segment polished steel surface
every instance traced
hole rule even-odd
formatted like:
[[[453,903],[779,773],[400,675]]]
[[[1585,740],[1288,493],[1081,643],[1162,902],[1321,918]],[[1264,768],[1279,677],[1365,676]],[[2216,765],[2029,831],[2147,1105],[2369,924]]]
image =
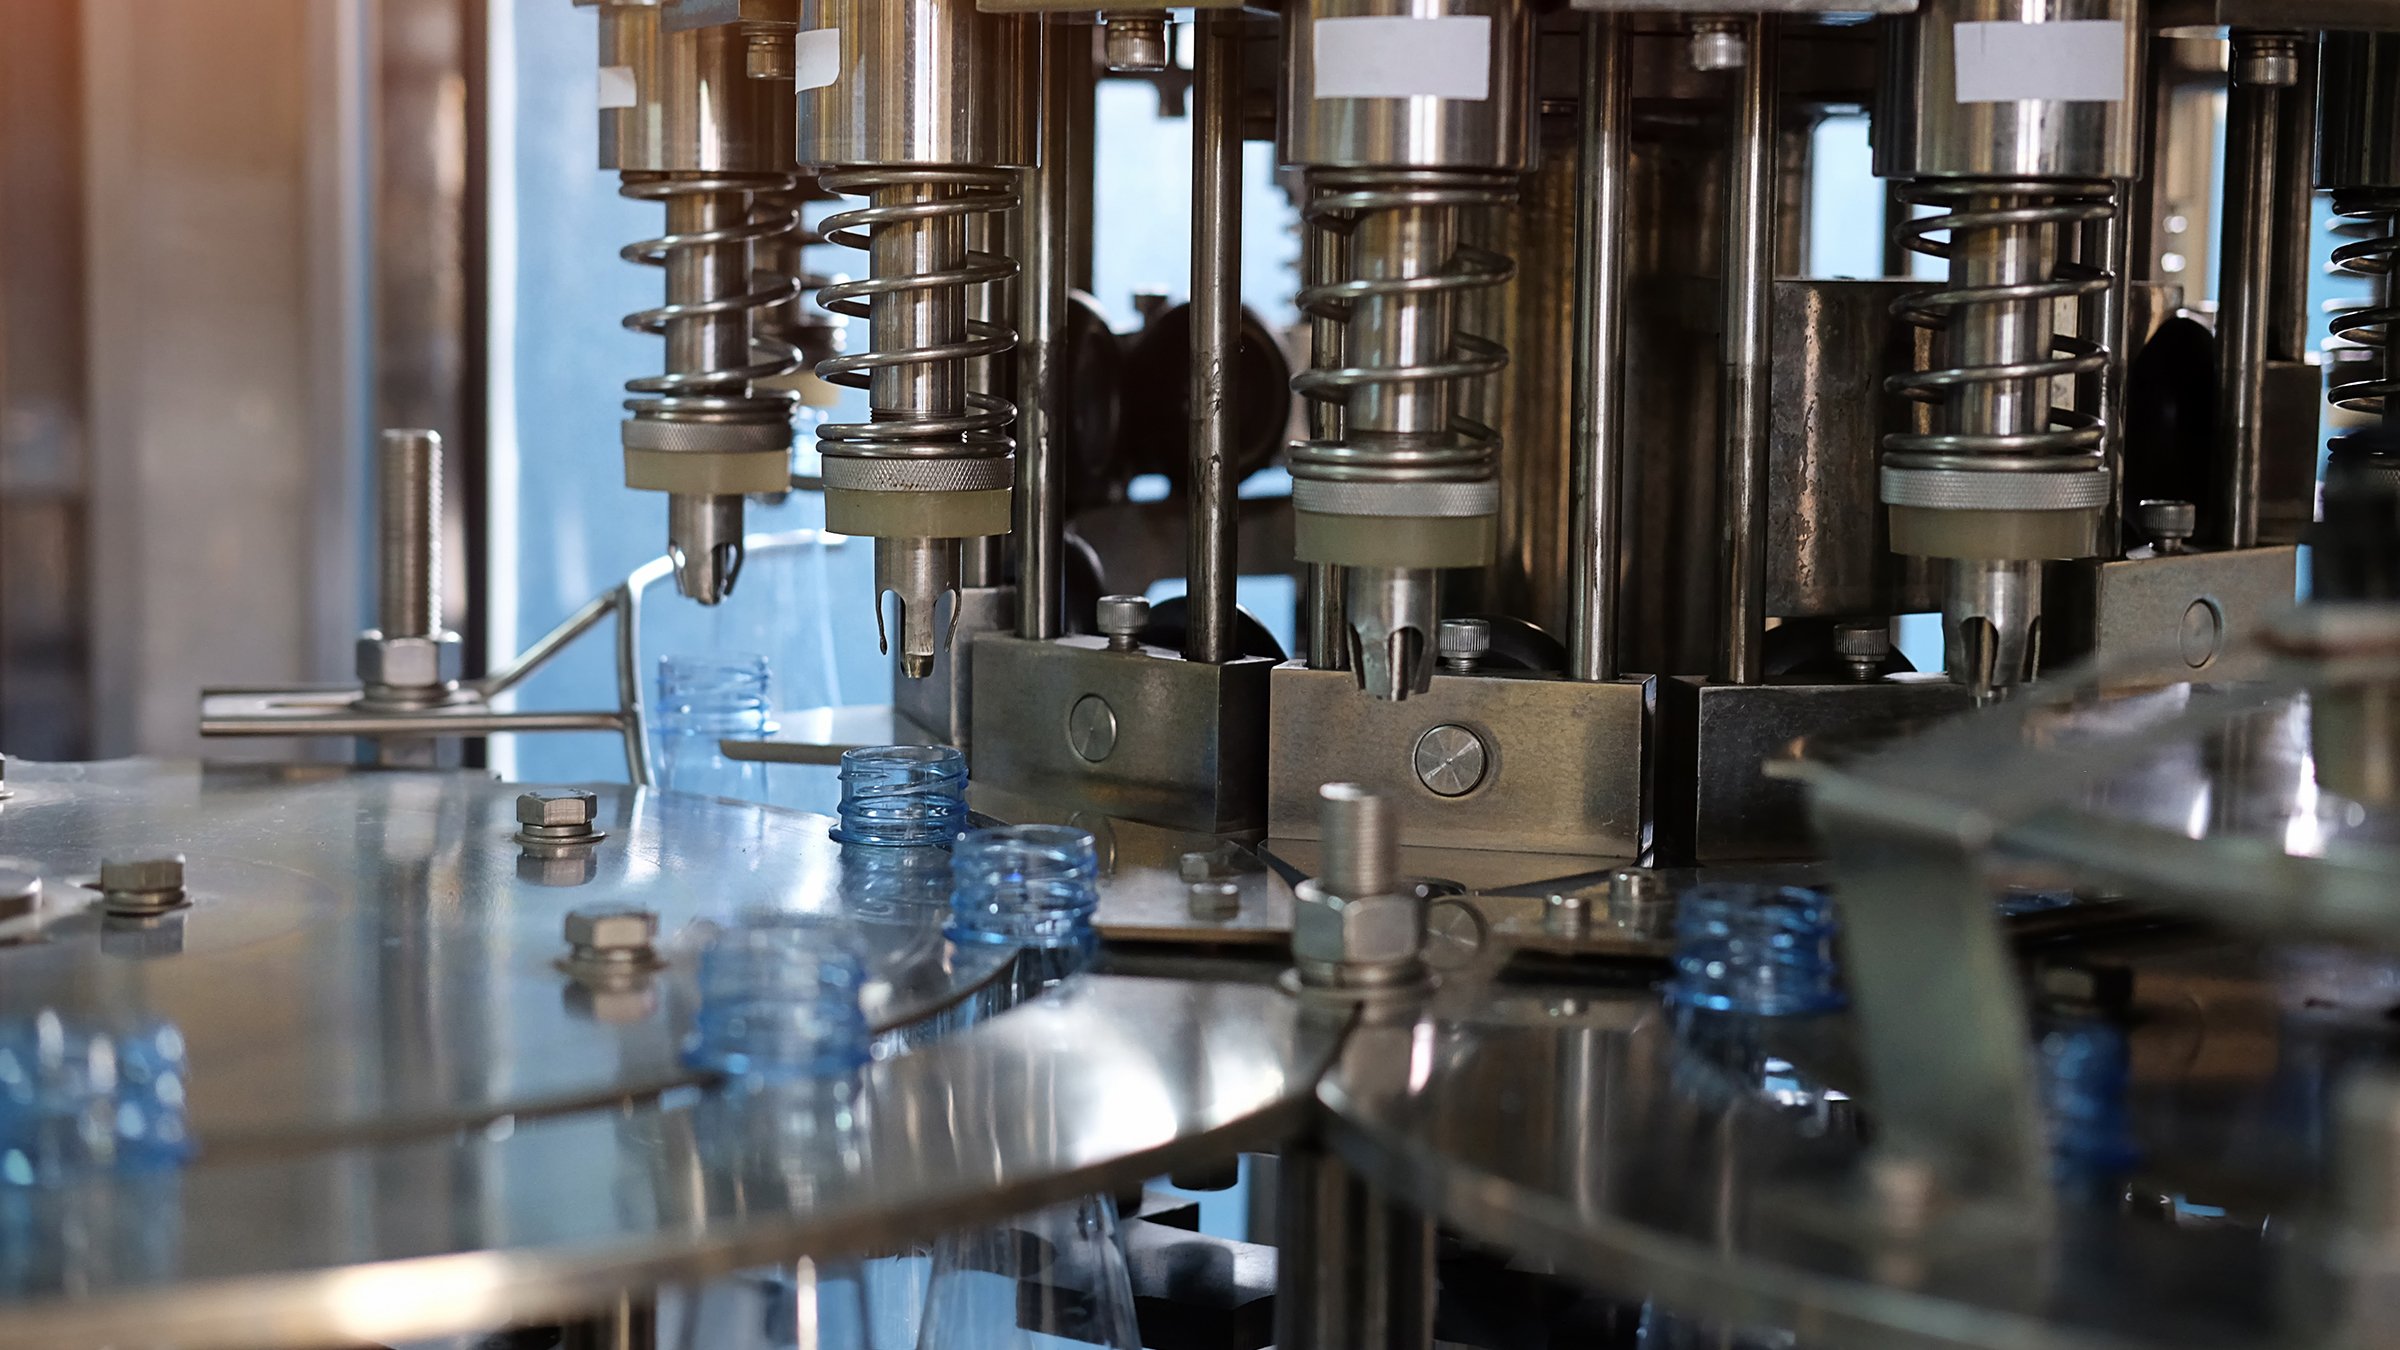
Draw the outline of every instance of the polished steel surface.
[[[2228,97],[2226,163],[2237,167],[2226,175],[2217,322],[2218,366],[2215,456],[2210,541],[2222,548],[2247,549],[2261,543],[2266,423],[2266,371],[2275,306],[2277,235],[2286,215],[2276,194],[2287,179],[2279,167],[2285,86],[2264,81],[2262,56],[2281,53],[2296,80],[2297,35],[2240,31],[2233,33],[2235,83]]]
[[[1032,163],[1011,104],[1026,73],[1002,58],[1010,25],[1024,21],[984,13],[970,0],[805,0],[800,7],[798,41],[821,51],[826,79],[798,90],[797,153],[802,164],[904,166],[1024,165]]]
[[[1583,21],[1578,117],[1579,172],[1575,222],[1576,266],[1574,349],[1582,354],[1572,367],[1573,422],[1568,559],[1570,576],[1569,673],[1579,680],[1606,681],[1618,675],[1617,556],[1623,537],[1619,527],[1625,484],[1628,376],[1623,362],[1628,256],[1625,228],[1632,85],[1628,20],[1594,16]]]
[[[1344,1027],[1270,988],[1091,976],[948,1039],[862,1070],[856,1084],[688,1093],[451,1136],[256,1161],[203,1159],[178,1177],[65,1187],[11,1212],[9,1250],[25,1255],[0,1281],[0,1338],[29,1349],[161,1341],[189,1347],[299,1347],[408,1340],[587,1312],[625,1289],[934,1236],[1275,1143],[1299,1122]]]
[[[1187,616],[1184,655],[1194,661],[1220,663],[1239,655],[1235,633],[1234,461],[1240,409],[1235,371],[1242,340],[1241,276],[1242,159],[1240,91],[1243,20],[1239,14],[1200,14],[1196,24],[1191,271],[1191,406]]]
[[[608,3],[599,8],[599,66],[623,70],[633,85],[630,103],[598,109],[600,168],[621,172],[670,172],[724,174],[776,174],[792,171],[794,116],[790,80],[754,80],[748,77],[744,38],[736,27],[722,26],[674,31],[663,29],[659,5]]]
[[[1248,657],[1217,664],[1189,661],[1160,649],[1110,650],[1105,639],[1077,636],[1041,643],[989,632],[974,643],[975,781],[1040,802],[1182,829],[1221,834],[1258,829],[1265,823],[1266,748],[1259,731],[1266,725],[1270,660]],[[1078,753],[1075,736],[1079,705],[1092,720],[1105,708],[1117,732],[1100,754]]]
[[[1761,16],[1743,21],[1748,56],[1736,74],[1727,175],[1720,360],[1725,372],[1720,390],[1723,434],[1718,481],[1718,523],[1722,545],[1715,678],[1724,683],[1757,684],[1763,677],[1767,611],[1768,477],[1772,408],[1770,347],[1776,226],[1778,25],[1773,17]]]
[[[1531,994],[1521,1015],[1448,1003],[1419,1021],[1356,1028],[1318,1094],[1331,1113],[1330,1150],[1360,1176],[1465,1233],[1627,1300],[1648,1299],[1721,1328],[1795,1328],[1806,1344],[1885,1347],[2212,1346],[2305,1343],[2317,1313],[2302,1299],[2278,1303],[2275,1253],[2253,1235],[2186,1232],[2132,1215],[1964,1204],[1910,1217],[1904,1204],[1879,1205],[1846,1108],[1777,1109],[1771,1094],[1821,1082],[1835,1028],[1768,1028],[1762,1033],[1796,1065],[1784,1087],[1711,1078],[1723,1072],[1685,1042],[1646,990]]]
[[[2126,100],[2143,87],[2143,0],[1925,0],[1915,15],[1894,24],[1885,75],[1878,85],[1877,123],[1876,172],[1881,177],[2035,178],[2084,180],[2136,178],[2141,118],[2138,104],[2129,101],[2072,101],[2039,99],[1966,103],[1958,96],[1958,26],[1967,23],[2113,22],[2124,26],[2122,86]]]
[[[1774,284],[1768,508],[1766,613],[1777,618],[1866,616],[1929,611],[1940,606],[1936,563],[1891,552],[1887,513],[1878,497],[1877,458],[1881,435],[1914,426],[1913,404],[1881,387],[1884,374],[1913,366],[1928,349],[1931,336],[1893,316],[1890,306],[1913,288],[1906,281],[1782,279]]]
[[[192,1128],[206,1154],[229,1158],[478,1127],[498,1119],[635,1098],[692,1080],[676,1053],[693,1011],[693,956],[713,926],[758,909],[833,917],[856,913],[845,893],[842,854],[822,817],[618,786],[595,786],[603,838],[595,844],[520,845],[516,787],[477,775],[200,766],[121,761],[86,765],[12,764],[12,795],[0,816],[0,856],[46,879],[52,900],[36,941],[0,950],[0,1009],[20,1019],[45,1008],[100,1018],[138,1013],[177,1023],[190,1047]],[[886,1027],[911,1023],[971,992],[1005,964],[994,951],[948,949],[939,912],[866,924],[874,1018]],[[567,914],[625,905],[657,912],[668,966],[634,993],[630,1017],[595,1016],[591,991],[557,968]],[[87,889],[103,858],[140,850],[184,853],[190,906],[135,925],[101,915]]]
[[[2253,641],[2267,623],[2291,609],[2298,581],[2296,552],[2290,545],[2253,549],[2086,561],[2051,569],[2045,600],[2045,658],[2056,669],[2087,658],[2096,659],[2113,680],[2131,683],[2240,678],[2235,652],[2257,653]]]
[[[1914,675],[1871,681],[1793,681],[1744,686],[1717,684],[1686,678],[1658,682],[1655,740],[1656,824],[1659,855],[1672,861],[1705,863],[1809,857],[1816,852],[1801,788],[1779,776],[1780,767],[1832,749],[1877,743],[1970,707],[1967,692],[1932,676]]]
[[[1526,0],[1302,0],[1284,7],[1277,143],[1282,164],[1319,167],[1523,170],[1533,161],[1533,25]],[[1317,54],[1319,22],[1374,18],[1428,20],[1481,17],[1489,20],[1485,97],[1320,97]]]
[[[1645,778],[1653,681],[1638,678],[1595,684],[1540,677],[1434,674],[1426,691],[1401,703],[1357,698],[1348,675],[1288,663],[1273,670],[1267,787],[1269,832],[1280,838],[1309,839],[1317,835],[1315,791],[1327,781],[1354,781],[1388,795],[1401,815],[1401,836],[1411,845],[1434,848],[1522,850],[1601,857],[1632,857],[1646,848]],[[1417,747],[1441,727],[1466,731],[1483,750],[1484,769],[1464,793],[1443,793],[1421,774]]]
[[[1018,285],[1019,391],[1018,452],[1012,517],[1018,581],[1016,634],[1028,640],[1052,639],[1066,630],[1063,585],[1065,515],[1061,455],[1056,443],[1066,399],[1063,346],[1073,262],[1068,247],[1075,210],[1075,103],[1093,98],[1087,32],[1061,16],[1016,21],[1040,25],[1038,78],[1028,71],[1018,97],[1034,110],[1040,153],[1025,175],[1020,229],[1027,267]]]

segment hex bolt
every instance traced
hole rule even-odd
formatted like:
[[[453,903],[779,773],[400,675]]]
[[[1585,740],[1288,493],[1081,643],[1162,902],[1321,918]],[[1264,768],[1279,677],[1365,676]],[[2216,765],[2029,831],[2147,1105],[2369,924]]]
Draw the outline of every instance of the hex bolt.
[[[1863,682],[1876,679],[1885,663],[1889,660],[1893,647],[1889,618],[1877,620],[1846,620],[1835,624],[1833,646],[1836,653],[1846,664],[1852,679]]]
[[[429,637],[440,632],[442,487],[442,437],[427,429],[387,429],[381,433],[378,462],[378,628],[387,639]]]
[[[1689,64],[1693,70],[1701,72],[1718,72],[1738,70],[1747,63],[1748,53],[1740,21],[1721,18],[1697,18],[1692,21],[1689,48]]]
[[[1097,604],[1096,617],[1098,630],[1106,637],[1108,649],[1114,651],[1131,651],[1139,649],[1139,636],[1149,619],[1151,606],[1144,597],[1129,595],[1102,596]]]
[[[1239,882],[1228,878],[1209,878],[1190,882],[1187,887],[1187,912],[1192,919],[1208,921],[1224,921],[1236,917],[1243,907]]]
[[[1144,74],[1163,72],[1171,66],[1172,22],[1164,12],[1104,11],[1101,17],[1105,25],[1104,54],[1107,67],[1113,74]]]
[[[1388,799],[1357,784],[1338,782],[1320,786],[1319,819],[1323,853],[1320,880],[1326,892],[1342,897],[1383,895],[1396,889],[1399,873],[1398,850],[1392,807]]]
[[[656,965],[655,942],[659,921],[654,911],[633,907],[573,910],[564,918],[563,935],[569,947],[568,962],[571,966],[629,971],[646,969]]]
[[[589,843],[604,837],[605,833],[596,826],[597,796],[590,791],[579,789],[535,789],[520,794],[515,805],[520,828],[515,837],[520,842],[528,845]]]
[[[1649,868],[1621,868],[1611,873],[1608,897],[1608,919],[1613,926],[1642,937],[1664,937],[1673,924],[1674,902],[1663,877]]]
[[[1210,851],[1191,851],[1181,855],[1178,862],[1178,874],[1180,879],[1188,884],[1206,881],[1216,878],[1219,874],[1218,855]]]
[[[134,916],[156,915],[186,905],[184,854],[172,854],[103,860],[98,882],[104,910],[111,915]]]
[[[2196,532],[2197,516],[2195,504],[2188,501],[2168,499],[2148,499],[2137,503],[2136,522],[2152,539],[2156,553],[2161,556],[2179,555],[2187,551],[2187,541]]]
[[[1437,626],[1437,657],[1442,671],[1455,674],[1470,674],[1475,672],[1490,648],[1490,625],[1483,619],[1461,618],[1441,620]]]
[[[0,921],[23,919],[38,912],[41,907],[43,894],[41,878],[36,874],[14,869],[0,869]]]

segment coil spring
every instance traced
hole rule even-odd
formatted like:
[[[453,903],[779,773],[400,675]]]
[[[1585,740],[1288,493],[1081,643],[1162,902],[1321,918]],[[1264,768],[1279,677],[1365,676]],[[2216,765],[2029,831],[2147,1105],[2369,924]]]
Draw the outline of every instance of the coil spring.
[[[2390,397],[2400,390],[2400,372],[2391,368],[2392,325],[2400,312],[2390,293],[2388,281],[2400,256],[2400,236],[2393,233],[2396,217],[2400,217],[2400,189],[2361,189],[2336,192],[2333,202],[2337,215],[2367,223],[2366,229],[2386,232],[2336,247],[2331,259],[2335,266],[2354,275],[2365,277],[2382,288],[2381,299],[2337,312],[2331,320],[2332,336],[2382,354],[2371,375],[2334,384],[2329,396],[2334,405],[2345,410],[2384,416]]]
[[[2109,217],[2114,211],[2107,184],[2017,180],[1958,180],[1914,185],[1900,194],[1906,203],[1942,206],[1943,213],[1907,221],[1896,229],[1904,247],[1945,260],[1954,256],[1961,237],[1972,232],[2067,227]],[[1884,464],[1892,468],[2032,472],[2075,467],[2077,462],[2101,463],[2103,430],[2099,417],[2073,409],[2051,407],[2046,430],[2008,433],[1894,433],[1884,437]],[[1952,285],[1910,295],[1894,303],[1891,312],[1913,325],[1938,332],[1952,329],[1965,314],[1992,306],[2079,298],[2105,292],[2114,279],[2105,269],[2061,260],[2047,279],[2002,285]],[[2047,357],[1996,365],[1940,367],[1890,376],[1886,389],[1917,402],[1943,405],[1974,386],[2093,374],[2106,368],[2108,355],[2101,343],[2054,332]],[[1973,198],[2009,198],[2009,206],[1970,206]]]
[[[623,197],[671,204],[678,199],[720,194],[744,194],[749,203],[732,213],[738,222],[713,229],[665,233],[625,245],[619,255],[630,263],[665,268],[673,255],[693,249],[744,244],[755,254],[797,226],[797,216],[791,209],[760,209],[759,197],[788,188],[793,181],[787,176],[628,174],[619,189]],[[750,382],[780,375],[796,368],[796,349],[753,318],[749,325],[752,361],[746,365],[691,371],[673,371],[626,381],[626,389],[637,396],[624,405],[638,416],[677,420],[719,420],[782,415],[783,399],[752,395]],[[752,269],[745,276],[746,291],[664,304],[626,315],[622,324],[630,330],[663,337],[670,321],[753,314],[789,303],[798,291],[792,278]]]
[[[826,216],[820,227],[828,243],[869,250],[876,229],[923,224],[1006,210],[1017,203],[1016,177],[1003,169],[877,167],[829,170],[819,175],[819,186],[840,195],[869,197],[869,204]],[[828,424],[818,429],[819,446],[825,454],[863,458],[934,458],[1007,453],[1013,446],[1014,403],[990,392],[967,390],[962,411],[953,415],[877,407],[875,422]],[[1018,272],[1014,260],[969,249],[958,266],[929,273],[839,281],[819,288],[819,303],[830,312],[870,320],[874,303],[1007,280]],[[969,361],[1003,355],[1015,347],[1016,333],[1006,326],[968,318],[960,340],[896,350],[847,353],[820,362],[817,373],[830,383],[869,390],[876,370]],[[914,201],[880,194],[891,188],[926,194]]]
[[[843,321],[815,302],[820,290],[837,282],[838,277],[805,267],[806,251],[829,242],[821,230],[807,225],[803,210],[807,203],[837,199],[821,189],[813,174],[796,177],[790,189],[757,197],[753,205],[753,218],[772,221],[787,213],[793,223],[782,237],[774,266],[753,265],[755,270],[764,274],[754,279],[754,286],[772,285],[777,278],[788,278],[795,288],[794,300],[772,312],[770,336],[794,344],[801,362],[812,365],[840,353]]]
[[[1291,447],[1290,463],[1297,474],[1322,480],[1366,482],[1479,481],[1489,475],[1499,436],[1492,428],[1463,414],[1453,414],[1446,435],[1305,440]],[[1350,234],[1372,213],[1413,208],[1461,208],[1504,204],[1515,199],[1515,175],[1444,170],[1340,170],[1316,174],[1317,191],[1302,215],[1310,227]],[[1516,274],[1513,260],[1491,251],[1462,243],[1437,267],[1409,277],[1363,277],[1303,287],[1297,295],[1297,307],[1309,316],[1347,323],[1359,299],[1455,296],[1504,284]],[[1379,386],[1469,380],[1495,374],[1507,365],[1508,350],[1490,339],[1455,331],[1444,360],[1415,365],[1386,367],[1348,365],[1300,372],[1292,381],[1295,392],[1318,403],[1345,405],[1357,390]]]

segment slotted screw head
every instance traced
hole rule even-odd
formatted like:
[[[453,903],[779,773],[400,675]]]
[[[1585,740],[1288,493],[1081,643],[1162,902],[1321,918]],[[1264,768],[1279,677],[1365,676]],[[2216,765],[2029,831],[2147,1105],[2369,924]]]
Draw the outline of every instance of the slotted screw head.
[[[185,885],[185,856],[179,853],[165,855],[103,860],[98,884],[102,891],[147,893],[180,891]]]
[[[522,793],[517,799],[517,819],[521,825],[551,827],[589,826],[596,820],[597,800],[595,793],[578,789],[538,789]]]
[[[564,940],[577,949],[601,954],[645,952],[653,946],[659,921],[654,912],[636,908],[572,910],[564,921]]]

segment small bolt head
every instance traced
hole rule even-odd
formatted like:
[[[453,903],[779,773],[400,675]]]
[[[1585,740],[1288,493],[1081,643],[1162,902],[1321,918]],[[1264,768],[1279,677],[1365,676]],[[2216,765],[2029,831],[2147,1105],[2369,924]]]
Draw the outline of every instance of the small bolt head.
[[[1296,887],[1292,940],[1294,959],[1303,971],[1336,972],[1335,983],[1377,983],[1416,974],[1426,931],[1426,902],[1416,893],[1390,893],[1353,898],[1330,894],[1314,880]]]
[[[1146,598],[1133,595],[1111,595],[1101,597],[1097,604],[1096,617],[1099,632],[1113,641],[1129,643],[1137,638],[1148,622],[1151,608]]]
[[[2166,499],[2149,499],[2139,502],[2136,508],[2136,520],[2142,530],[2163,546],[2178,544],[2187,539],[2196,531],[2197,523],[2196,505],[2189,501]]]
[[[1218,875],[1219,870],[1216,853],[1207,851],[1191,851],[1181,855],[1178,862],[1178,875],[1185,883],[1196,883],[1212,879]]]
[[[0,869],[0,920],[11,920],[23,918],[38,911],[42,902],[42,880],[37,874],[14,869]]]
[[[1572,893],[1557,893],[1546,897],[1543,918],[1543,928],[1549,935],[1565,938],[1577,938],[1585,936],[1589,932],[1592,906],[1589,897]]]
[[[1114,73],[1157,73],[1169,68],[1172,42],[1170,21],[1164,13],[1130,12],[1105,12],[1104,54],[1108,69]]]
[[[1468,618],[1441,620],[1437,626],[1437,656],[1445,663],[1470,662],[1479,660],[1490,651],[1490,627],[1487,620]]]
[[[571,910],[564,922],[564,939],[577,950],[601,954],[634,954],[648,951],[653,945],[659,925],[655,912],[637,908]]]
[[[1192,881],[1187,887],[1187,911],[1193,919],[1223,921],[1237,916],[1242,908],[1242,898],[1239,883],[1231,879],[1216,878]]]
[[[185,886],[185,856],[179,853],[165,855],[103,860],[99,877],[99,888],[104,892],[153,893],[180,892]]]
[[[1893,645],[1889,620],[1842,621],[1835,626],[1833,644],[1836,654],[1853,665],[1877,667],[1890,657]]]
[[[1689,59],[1692,70],[1703,72],[1720,72],[1740,69],[1748,62],[1747,42],[1738,23],[1722,20],[1702,19],[1694,21],[1689,48]]]
[[[538,789],[521,793],[516,802],[517,820],[522,825],[550,828],[588,826],[594,823],[597,813],[597,794],[582,789]]]

